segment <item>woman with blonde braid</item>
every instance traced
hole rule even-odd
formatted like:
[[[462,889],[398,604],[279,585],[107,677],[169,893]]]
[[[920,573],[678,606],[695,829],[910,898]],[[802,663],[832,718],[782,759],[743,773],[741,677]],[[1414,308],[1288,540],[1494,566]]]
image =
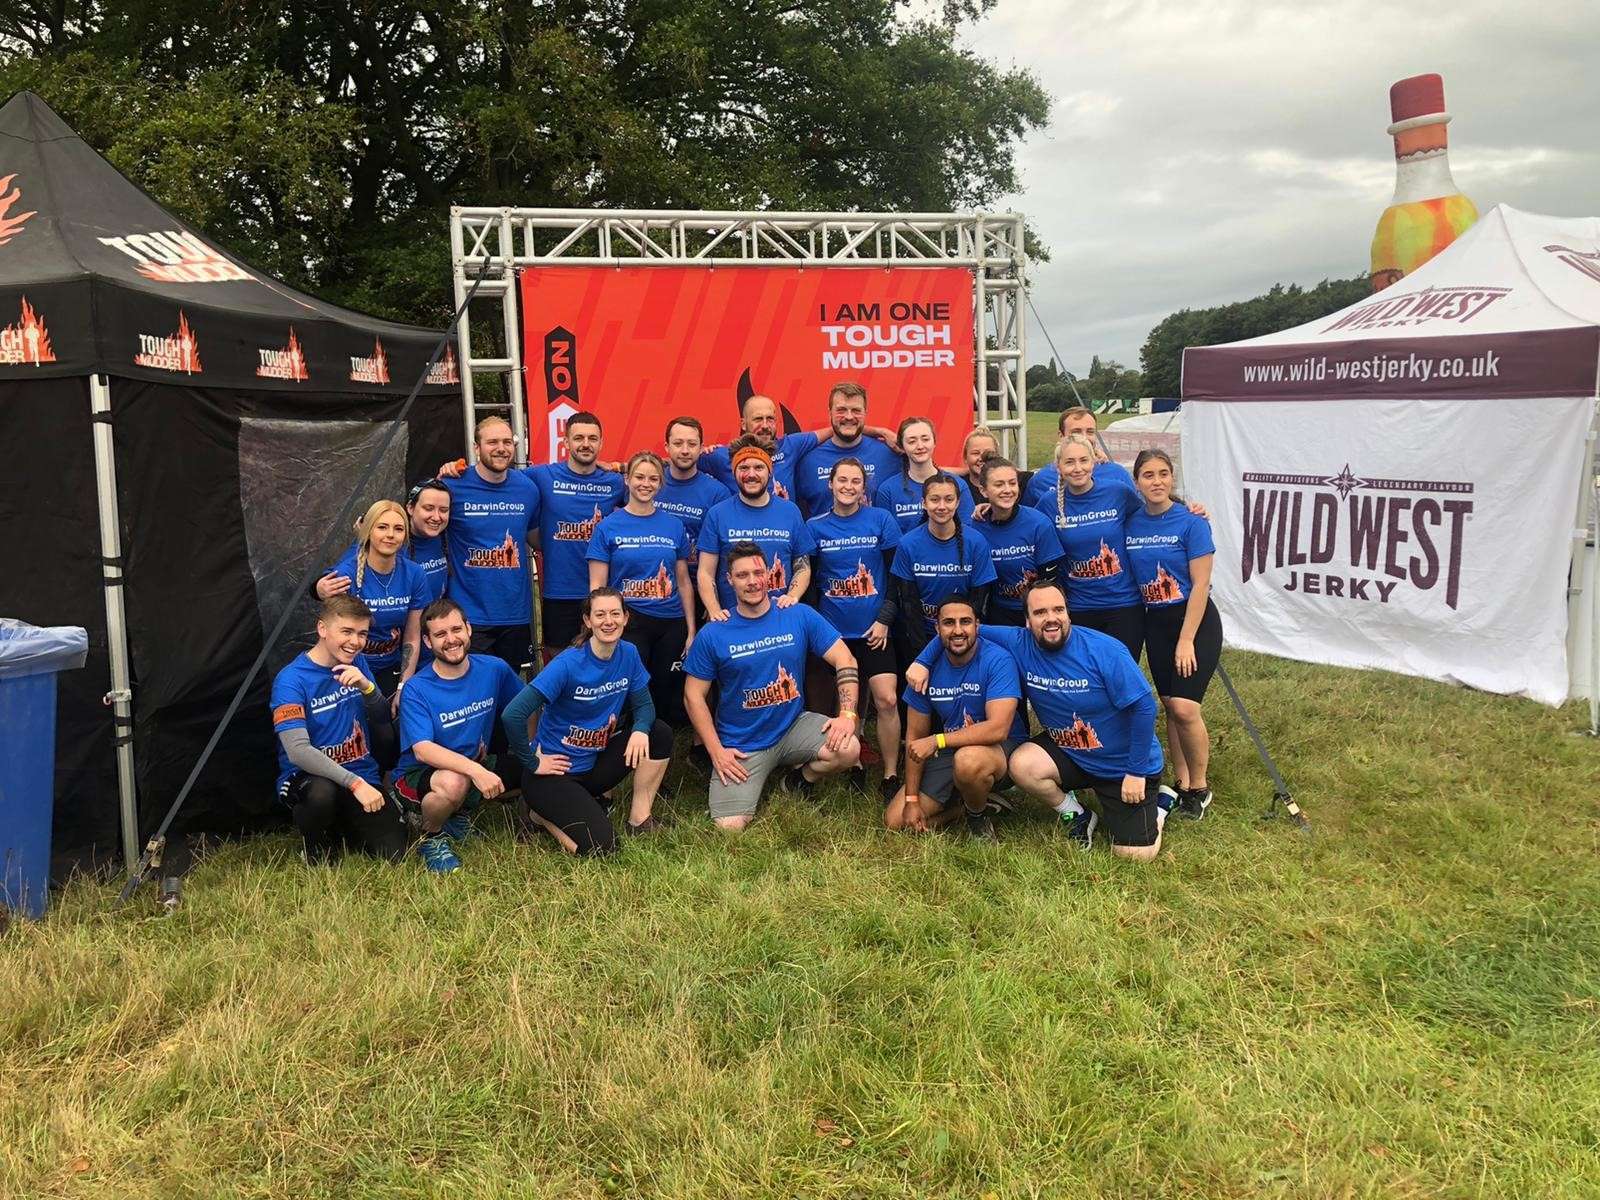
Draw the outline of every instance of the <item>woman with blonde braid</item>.
[[[314,585],[319,600],[343,593],[361,598],[373,615],[363,656],[376,674],[375,681],[384,694],[398,697],[398,689],[417,669],[421,630],[420,615],[433,594],[424,568],[405,553],[409,539],[410,517],[404,507],[390,499],[375,502],[357,524],[357,543]]]

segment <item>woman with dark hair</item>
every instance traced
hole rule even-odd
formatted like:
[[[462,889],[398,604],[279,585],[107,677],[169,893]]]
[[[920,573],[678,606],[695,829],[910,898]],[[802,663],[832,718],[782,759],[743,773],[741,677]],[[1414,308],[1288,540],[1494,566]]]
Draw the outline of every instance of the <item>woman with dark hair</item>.
[[[586,856],[607,854],[615,848],[616,834],[603,796],[634,772],[627,831],[640,834],[659,828],[651,810],[672,752],[672,732],[655,714],[647,672],[636,649],[622,637],[630,617],[616,588],[595,588],[581,604],[583,635],[575,645],[559,653],[508,706],[501,717],[510,750],[522,764],[522,794],[534,821],[548,830],[568,852]]]
[[[908,531],[922,522],[926,516],[922,500],[922,487],[929,480],[943,473],[934,461],[936,434],[932,421],[925,417],[913,416],[901,421],[897,431],[897,441],[901,448],[904,465],[900,472],[880,481],[873,496],[873,505],[887,510],[896,520],[902,531]],[[957,514],[960,520],[970,520],[974,506],[972,498],[964,486],[959,489]]]
[[[898,665],[891,637],[895,611],[889,568],[902,534],[893,518],[881,509],[863,504],[867,474],[860,460],[848,456],[835,461],[830,472],[831,510],[807,522],[815,542],[817,564],[813,575],[818,611],[837,631],[854,658],[874,704],[878,745],[882,758],[884,794],[891,797],[899,788],[899,755],[902,729],[897,697]],[[865,722],[858,718],[858,738]]]
[[[624,636],[638,651],[648,673],[657,713],[674,726],[687,724],[682,706],[681,671],[675,674],[672,667],[681,661],[696,631],[696,612],[687,563],[690,542],[682,521],[655,504],[665,473],[661,458],[646,450],[631,456],[624,475],[629,494],[628,504],[602,518],[591,537],[587,553],[591,588],[609,587],[620,591],[630,614]]]
[[[1144,504],[1127,518],[1125,538],[1132,573],[1146,609],[1145,634],[1148,666],[1167,716],[1168,738],[1177,792],[1176,812],[1192,819],[1202,819],[1213,797],[1206,781],[1210,746],[1202,709],[1203,698],[1219,660],[1223,639],[1221,618],[1209,594],[1215,548],[1209,521],[1195,515],[1173,495],[1174,475],[1171,459],[1162,449],[1147,449],[1137,454],[1133,474]]]
[[[406,555],[422,569],[427,585],[426,603],[430,603],[445,593],[449,578],[446,533],[450,511],[450,492],[439,479],[428,479],[412,487],[408,495],[406,507],[410,520],[410,534]]]
[[[986,622],[997,625],[1021,626],[1026,623],[1022,597],[1034,579],[1054,578],[1064,553],[1053,522],[1038,510],[1019,506],[1021,483],[1017,467],[1004,457],[990,456],[983,461],[980,482],[985,500],[975,521],[991,548],[996,581],[991,593]]]
[[[959,513],[960,500],[967,492],[956,477],[940,472],[921,485],[926,519],[903,535],[893,561],[892,573],[896,581],[897,628],[905,650],[914,656],[935,632],[935,618],[940,602],[953,595],[968,595],[980,620],[986,611],[989,591],[997,576],[987,540],[979,528],[964,526]]]

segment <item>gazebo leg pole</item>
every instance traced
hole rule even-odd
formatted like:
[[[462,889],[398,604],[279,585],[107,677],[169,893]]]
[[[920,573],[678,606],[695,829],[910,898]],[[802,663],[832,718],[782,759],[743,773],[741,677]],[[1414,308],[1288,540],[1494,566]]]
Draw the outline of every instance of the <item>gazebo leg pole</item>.
[[[132,872],[137,866],[139,855],[131,685],[124,596],[124,578],[109,383],[107,376],[94,374],[89,379],[104,596],[106,609],[108,649],[112,690],[105,695],[105,703],[112,708],[120,806],[121,839],[126,871]]]

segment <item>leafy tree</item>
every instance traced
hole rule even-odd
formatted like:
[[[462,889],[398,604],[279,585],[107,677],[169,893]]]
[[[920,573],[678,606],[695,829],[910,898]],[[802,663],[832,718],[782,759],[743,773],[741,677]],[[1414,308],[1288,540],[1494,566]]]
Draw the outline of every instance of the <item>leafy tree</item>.
[[[1199,310],[1183,309],[1167,317],[1151,330],[1142,348],[1141,359],[1146,395],[1174,397],[1180,395],[1182,354],[1185,348],[1240,340],[1290,328],[1337,311],[1370,294],[1370,278],[1364,274],[1349,278],[1323,281],[1308,290],[1296,284],[1276,284],[1266,293],[1245,301]]]
[[[16,0],[0,11],[0,89],[33,88],[133,180],[241,255],[315,292],[396,318],[433,322],[449,311],[446,224],[449,205],[936,210],[982,207],[1019,188],[1013,153],[1020,137],[1048,120],[1048,99],[1030,73],[998,67],[958,45],[958,28],[981,15],[994,0],[950,0],[937,21],[914,17],[896,0],[570,0],[538,5],[505,0],[216,3],[212,0]]]

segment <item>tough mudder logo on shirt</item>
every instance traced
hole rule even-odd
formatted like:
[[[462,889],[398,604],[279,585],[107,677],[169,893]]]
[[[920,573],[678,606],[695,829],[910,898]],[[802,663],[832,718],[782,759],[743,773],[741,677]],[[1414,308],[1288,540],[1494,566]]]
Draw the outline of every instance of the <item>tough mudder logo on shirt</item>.
[[[824,594],[830,598],[842,599],[871,597],[878,594],[873,574],[863,560],[858,560],[858,568],[854,574],[831,580]]]
[[[1064,728],[1050,727],[1048,733],[1057,745],[1065,749],[1090,750],[1102,748],[1102,744],[1093,726],[1074,713],[1072,725]]]
[[[1156,578],[1150,582],[1142,585],[1140,589],[1144,603],[1152,605],[1169,604],[1184,599],[1184,594],[1176,578],[1169,573],[1163,564],[1158,563]]]
[[[370,656],[384,656],[397,652],[401,644],[403,630],[396,628],[386,636],[376,631],[369,631],[366,646],[363,653]]]
[[[604,750],[616,728],[618,723],[616,714],[612,714],[601,728],[588,728],[577,725],[570,725],[562,740],[564,744],[575,749],[586,750]]]
[[[600,507],[597,503],[590,518],[579,522],[557,521],[553,539],[560,541],[571,541],[588,543],[603,515]]]
[[[133,357],[134,364],[154,369],[192,374],[200,374],[202,369],[197,340],[185,314],[180,310],[177,332],[170,336],[138,334],[140,350]]]
[[[1122,574],[1120,558],[1102,538],[1100,545],[1100,553],[1088,559],[1070,560],[1068,574],[1069,578],[1079,579],[1108,578]]]
[[[25,295],[21,299],[20,318],[17,324],[0,327],[0,365],[37,365],[57,361],[43,320],[32,307]]]
[[[258,377],[294,381],[306,381],[309,375],[303,351],[292,325],[288,333],[288,341],[283,348],[258,348],[260,362],[255,372]]]
[[[672,577],[663,561],[656,575],[641,579],[623,579],[620,589],[625,599],[669,599],[673,594],[673,586]]]
[[[466,554],[463,564],[465,568],[495,569],[515,569],[521,566],[519,545],[514,537],[507,531],[505,539],[499,546],[478,548],[471,550]]]
[[[800,693],[795,679],[781,663],[773,682],[758,688],[745,689],[743,695],[743,709],[750,710],[783,705],[800,700]]]
[[[1282,590],[1349,600],[1386,602],[1403,581],[1420,591],[1431,591],[1443,584],[1445,605],[1458,608],[1465,526],[1474,509],[1472,482],[1366,478],[1353,475],[1348,464],[1332,476],[1244,472],[1241,582],[1247,583],[1274,568],[1290,568]],[[1307,570],[1338,562],[1332,570]]]
[[[1446,321],[1462,324],[1468,323],[1510,292],[1511,288],[1493,287],[1461,287],[1431,288],[1392,297],[1386,291],[1381,298],[1352,310],[1323,329],[1324,333],[1339,330],[1361,331],[1392,327],[1415,326],[1431,321]]]
[[[350,735],[337,745],[316,747],[335,763],[342,765],[357,761],[368,756],[369,750],[362,724],[358,721],[354,726]]]
[[[154,281],[166,283],[197,283],[239,281],[252,281],[254,277],[193,234],[178,229],[131,234],[119,237],[100,237],[100,242],[119,251],[134,260],[139,274]]]
[[[1029,586],[1038,578],[1036,570],[1032,568],[1025,568],[1019,580],[1013,584],[995,584],[995,590],[998,595],[1011,599],[1020,599],[1026,592]]]
[[[785,567],[778,555],[774,554],[772,560],[767,569],[767,584],[769,593],[778,593],[786,591],[788,584]]]
[[[351,367],[348,379],[353,382],[362,382],[382,385],[390,382],[386,355],[380,339],[375,339],[373,355],[366,357],[350,356]]]

